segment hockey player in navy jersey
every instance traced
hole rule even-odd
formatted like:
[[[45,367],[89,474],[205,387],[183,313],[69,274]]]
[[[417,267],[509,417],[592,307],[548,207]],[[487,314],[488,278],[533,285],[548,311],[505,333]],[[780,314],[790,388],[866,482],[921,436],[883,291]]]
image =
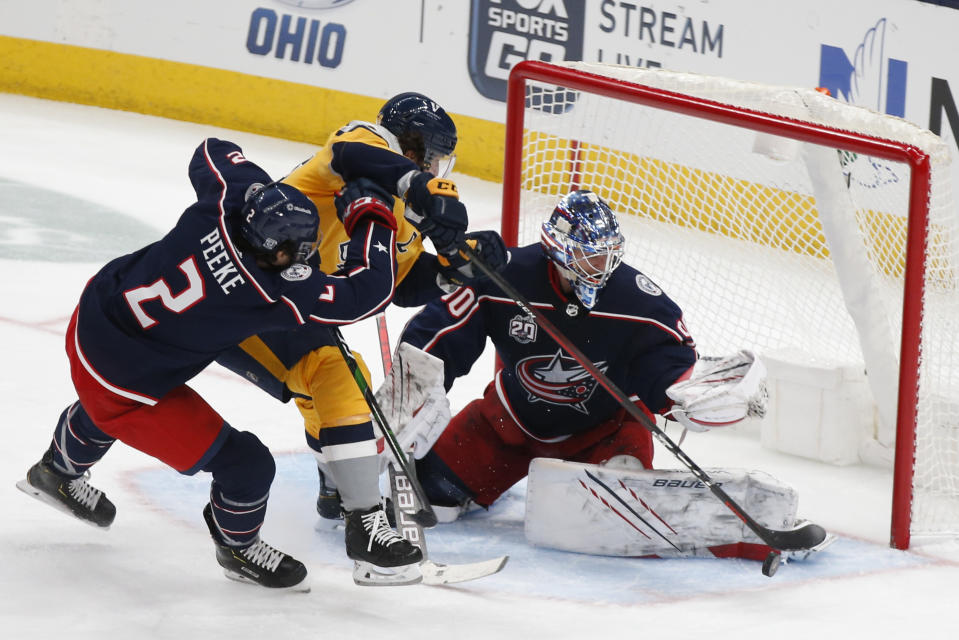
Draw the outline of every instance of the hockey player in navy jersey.
[[[348,236],[335,208],[334,195],[343,189],[355,194],[354,199],[373,197],[389,203],[397,223],[397,263],[395,303],[405,306],[418,306],[451,290],[475,275],[456,249],[467,240],[494,269],[505,261],[505,246],[496,231],[467,232],[467,212],[448,173],[452,168],[458,132],[452,119],[440,105],[422,93],[404,92],[384,102],[374,122],[354,120],[332,133],[324,146],[281,180],[300,189],[318,207],[321,236],[319,250],[324,268],[337,268]],[[282,401],[293,400],[302,415],[307,443],[317,457],[319,476],[318,513],[331,521],[346,521],[347,535],[379,502],[377,439],[369,408],[330,333],[322,326],[308,325],[294,331],[260,332],[217,356],[217,361]],[[376,580],[378,584],[405,578],[361,572],[354,576],[359,581]],[[383,567],[383,560],[351,552],[351,557]],[[371,379],[361,354],[353,352],[367,380]],[[438,255],[427,252],[425,240],[429,239]]]
[[[456,507],[472,501],[486,508],[525,475],[533,457],[549,457],[595,463],[626,455],[651,468],[653,451],[650,432],[634,421],[592,377],[491,281],[462,288],[428,305],[409,322],[400,339],[443,360],[446,388],[469,371],[490,338],[503,365],[481,398],[472,402],[454,417],[434,442],[417,442],[417,473],[434,507]],[[510,261],[501,274],[550,318],[613,381],[654,413],[667,407],[666,389],[690,371],[696,359],[695,343],[683,324],[681,309],[644,274],[621,262],[624,239],[612,210],[591,191],[575,191],[562,199],[543,227],[542,242],[510,250]]]
[[[202,513],[215,543],[217,559],[230,577],[274,588],[308,589],[306,568],[299,561],[265,543],[259,536],[275,467],[270,451],[252,434],[232,427],[186,383],[213,361],[217,354],[260,331],[291,329],[309,323],[332,326],[354,322],[382,309],[392,299],[396,269],[394,250],[396,223],[389,208],[375,200],[341,203],[340,210],[349,239],[342,270],[333,276],[321,272],[316,256],[318,217],[314,204],[294,187],[274,182],[233,143],[210,138],[197,147],[188,170],[197,198],[163,239],[106,264],[87,284],[67,329],[66,346],[73,380],[79,399],[62,413],[49,448],[17,486],[27,493],[98,527],[110,527],[117,510],[104,494],[87,482],[87,472],[117,440],[157,458],[183,474],[212,473],[210,500]],[[383,544],[385,533],[371,530],[360,542],[363,546]],[[406,561],[419,562],[420,551],[407,544]]]
[[[393,369],[376,395],[388,406],[400,446],[414,455],[418,477],[440,521],[452,521],[474,504],[486,508],[521,479],[527,478],[524,533],[532,544],[576,552],[630,557],[737,557],[767,560],[772,550],[694,474],[678,469],[653,469],[652,433],[620,405],[562,345],[573,344],[652,421],[655,412],[691,431],[707,431],[765,415],[765,368],[748,349],[724,356],[699,356],[680,309],[650,277],[621,262],[625,240],[611,208],[593,192],[578,190],[563,197],[542,226],[540,243],[514,249],[502,276],[523,300],[547,317],[564,338],[558,341],[500,289],[497,280],[476,282],[427,305],[405,327]],[[797,525],[798,493],[762,471],[718,470],[711,476],[759,521],[779,528]],[[468,372],[490,340],[502,365],[482,396],[451,417],[446,393],[455,379]]]

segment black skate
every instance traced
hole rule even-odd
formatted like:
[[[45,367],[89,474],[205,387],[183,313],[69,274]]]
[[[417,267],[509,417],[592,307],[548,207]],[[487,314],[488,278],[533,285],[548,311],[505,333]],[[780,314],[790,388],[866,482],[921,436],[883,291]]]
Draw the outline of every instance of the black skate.
[[[340,494],[337,488],[329,485],[323,472],[318,467],[319,483],[319,491],[316,506],[317,512],[323,519],[334,522],[317,525],[317,529],[336,528],[343,523],[344,515]],[[395,518],[391,499],[387,496],[385,510],[390,526],[395,528]]]
[[[203,515],[215,544],[217,561],[223,567],[226,577],[241,582],[254,584],[269,588],[308,592],[310,588],[307,578],[307,569],[301,562],[269,545],[258,538],[253,544],[246,547],[231,547],[224,542],[212,517],[212,509],[209,502],[203,510]]]
[[[390,527],[386,514],[380,504],[369,509],[349,511],[345,513],[345,543],[348,557],[355,561],[353,576],[355,584],[366,586],[390,586],[416,584],[423,580],[418,564],[423,560],[422,551],[401,536]]]
[[[327,520],[343,520],[343,511],[339,492],[336,487],[332,487],[327,485],[324,473],[318,467],[319,481],[319,492],[316,505],[317,513],[323,518]]]
[[[87,523],[102,528],[109,528],[116,516],[116,509],[113,503],[100,491],[87,482],[88,473],[76,478],[59,472],[52,466],[53,456],[52,450],[48,450],[40,461],[29,469],[25,479],[17,482],[17,487],[29,495]]]

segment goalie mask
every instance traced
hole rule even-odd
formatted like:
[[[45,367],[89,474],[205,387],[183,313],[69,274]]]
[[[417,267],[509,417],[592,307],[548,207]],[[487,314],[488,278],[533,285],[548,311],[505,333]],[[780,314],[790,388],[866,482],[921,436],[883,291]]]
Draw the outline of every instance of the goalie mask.
[[[455,162],[454,150],[457,143],[457,133],[455,125],[443,108],[423,94],[408,92],[396,95],[385,103],[378,114],[377,123],[386,128],[397,137],[404,152],[413,151],[417,158],[417,163],[421,169],[439,177],[446,177],[450,172]]]
[[[255,254],[274,255],[280,250],[286,250],[292,257],[292,263],[304,263],[316,250],[318,242],[319,217],[315,205],[300,191],[289,185],[278,183],[265,185],[253,184],[248,191],[246,201],[241,212],[240,235]]]
[[[561,274],[569,280],[577,297],[584,307],[591,309],[596,303],[598,294],[622,260],[624,239],[615,216],[607,204],[595,194],[587,190],[577,190],[562,198],[547,221],[542,224],[541,244],[546,255],[554,262]]]

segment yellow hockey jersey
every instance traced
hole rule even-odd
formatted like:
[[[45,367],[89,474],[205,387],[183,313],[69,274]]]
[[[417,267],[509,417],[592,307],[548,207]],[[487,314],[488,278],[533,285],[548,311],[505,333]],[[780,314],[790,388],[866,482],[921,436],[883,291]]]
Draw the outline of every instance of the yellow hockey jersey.
[[[282,182],[294,186],[310,198],[318,209],[320,221],[319,231],[320,237],[319,251],[323,272],[332,273],[342,266],[348,241],[345,230],[336,213],[333,195],[344,186],[345,182],[362,176],[372,179],[392,193],[397,194],[397,183],[402,176],[418,168],[413,161],[403,156],[395,136],[384,128],[369,122],[353,121],[332,134],[324,146],[316,154],[293,170]],[[397,282],[401,282],[424,249],[421,235],[404,216],[405,203],[397,196],[393,209],[398,228],[396,238]]]

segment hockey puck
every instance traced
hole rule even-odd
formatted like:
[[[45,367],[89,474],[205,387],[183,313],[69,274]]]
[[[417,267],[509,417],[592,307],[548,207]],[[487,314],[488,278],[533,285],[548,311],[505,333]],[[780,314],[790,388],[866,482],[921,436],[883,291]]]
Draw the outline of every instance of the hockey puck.
[[[777,551],[771,551],[764,560],[762,567],[762,573],[768,577],[772,577],[777,571],[781,563],[781,554]]]

